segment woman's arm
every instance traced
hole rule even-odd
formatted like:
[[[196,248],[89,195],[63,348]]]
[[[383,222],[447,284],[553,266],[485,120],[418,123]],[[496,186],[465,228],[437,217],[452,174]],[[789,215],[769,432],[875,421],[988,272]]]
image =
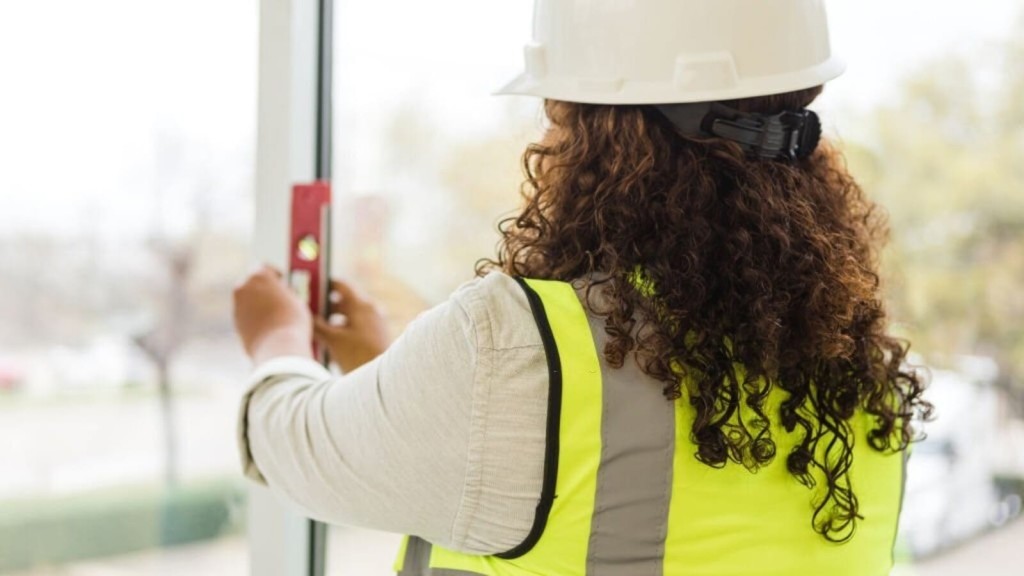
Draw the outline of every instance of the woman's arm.
[[[342,377],[335,377],[308,357],[279,357],[265,362],[256,370],[240,416],[240,446],[247,475],[270,485],[319,520],[419,535],[440,545],[472,553],[497,553],[514,547],[528,533],[539,493],[543,459],[546,379],[543,351],[524,298],[510,277],[490,278],[467,285],[450,300],[418,318],[385,353]],[[491,326],[494,313],[513,317],[498,327]],[[501,313],[502,306],[514,308],[509,314]]]
[[[319,520],[420,535],[448,543],[466,474],[475,342],[465,313],[456,306],[444,305],[425,314],[384,354],[344,376],[335,377],[309,358],[278,358],[259,367],[244,405],[243,458],[250,477],[260,478]]]

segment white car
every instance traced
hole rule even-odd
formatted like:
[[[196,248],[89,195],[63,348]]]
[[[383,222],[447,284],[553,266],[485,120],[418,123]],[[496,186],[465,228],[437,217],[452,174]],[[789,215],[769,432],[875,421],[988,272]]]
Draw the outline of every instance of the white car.
[[[899,530],[901,545],[915,557],[927,555],[969,538],[1007,520],[994,480],[997,463],[997,396],[988,378],[980,379],[956,372],[934,371],[925,397],[935,405],[935,420],[923,426],[928,438],[913,446],[907,470],[907,481]]]

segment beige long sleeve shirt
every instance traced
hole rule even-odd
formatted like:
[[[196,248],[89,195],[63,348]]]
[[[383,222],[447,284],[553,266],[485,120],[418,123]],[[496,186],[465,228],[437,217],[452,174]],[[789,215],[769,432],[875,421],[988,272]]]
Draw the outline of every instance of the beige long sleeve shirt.
[[[539,331],[523,291],[511,277],[497,272],[465,284],[446,302],[421,315],[383,355],[345,376],[335,376],[313,361],[297,357],[272,359],[256,369],[242,404],[239,429],[240,450],[246,475],[279,491],[317,520],[416,535],[442,546],[468,553],[491,554],[508,550],[523,542],[530,530],[541,491],[547,414],[548,370]]]

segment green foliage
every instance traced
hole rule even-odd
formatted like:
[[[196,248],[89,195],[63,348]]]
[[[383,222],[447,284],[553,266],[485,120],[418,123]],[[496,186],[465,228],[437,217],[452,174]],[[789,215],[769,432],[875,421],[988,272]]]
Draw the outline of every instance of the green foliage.
[[[243,525],[244,487],[237,481],[217,481],[190,485],[174,490],[164,490],[155,486],[103,491],[57,499],[21,500],[0,503],[0,573],[61,564],[77,560],[121,554],[163,546],[170,546],[208,539],[239,531]]]
[[[1024,160],[1024,34],[1024,19],[1020,20],[1020,32],[989,54],[971,54],[942,58],[906,80],[901,97],[870,116],[869,145],[849,145],[847,152],[853,171],[889,212],[893,240],[887,254],[886,267],[894,315],[917,350],[939,365],[959,354],[980,354],[994,357],[1001,367],[1001,384],[1008,389],[1024,393]],[[980,68],[977,63],[995,63]]]
[[[419,289],[426,294],[446,295],[473,275],[473,265],[479,258],[496,256],[497,224],[501,218],[515,213],[520,200],[518,193],[525,178],[521,163],[522,154],[528,144],[539,139],[542,133],[537,102],[510,101],[503,113],[497,131],[485,129],[466,135],[454,136],[442,126],[438,126],[413,103],[399,111],[386,134],[387,164],[403,167],[399,172],[414,176],[417,189],[415,196],[404,200],[400,209],[425,215],[418,224],[431,233],[429,261],[422,254],[406,253],[408,259],[394,267],[410,278],[415,278]]]

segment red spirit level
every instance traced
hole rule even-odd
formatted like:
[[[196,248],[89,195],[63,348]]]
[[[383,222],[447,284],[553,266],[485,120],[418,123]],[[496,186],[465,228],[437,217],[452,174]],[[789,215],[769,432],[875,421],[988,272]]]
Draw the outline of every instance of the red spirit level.
[[[330,222],[331,192],[330,184],[325,181],[317,181],[311,184],[295,185],[292,190],[289,268],[289,284],[302,300],[308,303],[313,316],[328,317]],[[321,351],[316,351],[319,359]]]

